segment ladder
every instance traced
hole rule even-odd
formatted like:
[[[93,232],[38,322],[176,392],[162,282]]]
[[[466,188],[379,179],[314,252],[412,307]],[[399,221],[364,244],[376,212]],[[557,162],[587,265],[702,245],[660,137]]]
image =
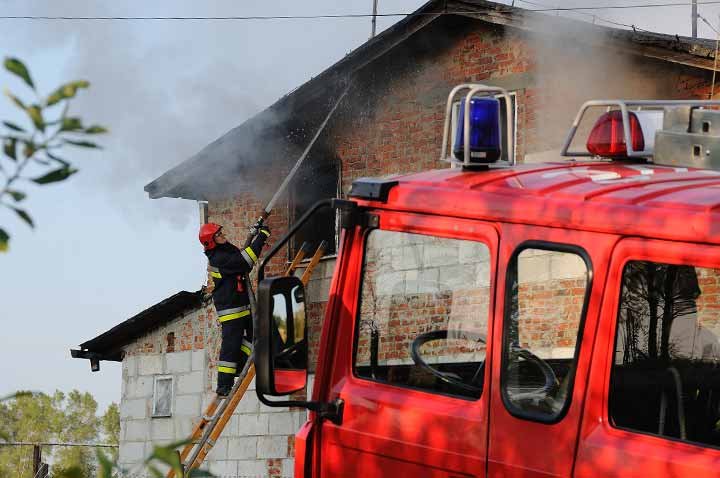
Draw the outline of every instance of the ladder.
[[[228,396],[221,398],[216,395],[194,427],[187,443],[179,454],[179,459],[184,472],[198,468],[203,462],[222,433],[239,403],[243,397],[255,375],[255,369],[253,361],[255,353],[251,354]],[[316,250],[301,277],[301,282],[306,286],[314,270],[327,248],[327,241],[322,241]],[[309,247],[308,243],[303,243],[300,249],[283,275],[288,276],[292,275],[305,258]],[[167,478],[175,478],[175,471],[171,469],[167,474]]]

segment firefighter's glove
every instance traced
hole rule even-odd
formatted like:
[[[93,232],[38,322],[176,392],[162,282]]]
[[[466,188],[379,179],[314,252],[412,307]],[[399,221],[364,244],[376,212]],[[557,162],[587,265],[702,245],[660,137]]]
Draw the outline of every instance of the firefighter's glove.
[[[258,232],[263,235],[266,239],[270,236],[271,232],[269,227],[265,225],[263,225],[258,228]]]
[[[259,233],[260,229],[263,225],[263,220],[264,219],[260,218],[249,228],[250,234],[250,235],[254,237],[255,236]]]

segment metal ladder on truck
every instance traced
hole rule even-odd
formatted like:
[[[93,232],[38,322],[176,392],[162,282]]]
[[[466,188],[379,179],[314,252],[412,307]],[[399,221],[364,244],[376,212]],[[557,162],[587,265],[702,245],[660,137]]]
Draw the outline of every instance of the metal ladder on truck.
[[[194,427],[189,438],[189,441],[179,453],[180,462],[184,472],[197,468],[201,465],[221,434],[256,374],[253,359],[255,354],[251,354],[228,396],[223,398],[216,396],[208,406],[198,422]],[[314,270],[327,248],[327,243],[323,240],[316,250],[301,277],[301,282],[306,286]],[[286,276],[292,275],[307,255],[308,244],[304,243],[284,274]],[[171,469],[167,474],[167,478],[175,478],[175,471]]]

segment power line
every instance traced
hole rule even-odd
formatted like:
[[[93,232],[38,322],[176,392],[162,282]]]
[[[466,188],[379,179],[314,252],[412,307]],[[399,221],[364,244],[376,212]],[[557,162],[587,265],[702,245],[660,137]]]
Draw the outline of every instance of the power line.
[[[696,15],[711,29],[717,34],[720,35],[720,31],[713,26],[705,17],[700,14]]]
[[[24,15],[0,15],[0,20],[28,20],[51,21],[251,21],[274,20],[302,20],[325,19],[357,19],[373,17],[373,14],[334,14],[300,15],[210,16],[46,16]],[[593,10],[617,10],[692,6],[691,2],[673,2],[669,3],[636,4],[630,5],[604,5],[584,7],[546,7],[535,9],[527,9],[527,11],[544,13],[555,12],[581,12]],[[459,10],[455,11],[431,12],[416,12],[378,13],[376,17],[398,17],[432,15],[444,15],[478,13],[473,10]],[[720,4],[720,0],[697,1],[698,6]],[[634,26],[601,19],[608,22],[630,27]],[[532,4],[524,0],[517,0],[527,3]]]
[[[593,19],[593,25],[596,20],[617,26],[620,26],[639,31],[650,32],[650,31],[635,26],[635,25],[619,22],[602,17],[595,14],[588,13],[584,11],[577,11],[578,14],[584,15]],[[550,5],[527,0],[516,0],[519,2],[531,5],[536,6],[547,8],[553,8],[548,6]]]
[[[67,447],[83,447],[106,448],[118,448],[118,445],[110,444],[102,444],[80,443],[66,443],[44,442],[0,442],[0,447],[7,446],[52,446],[54,447],[58,446]]]

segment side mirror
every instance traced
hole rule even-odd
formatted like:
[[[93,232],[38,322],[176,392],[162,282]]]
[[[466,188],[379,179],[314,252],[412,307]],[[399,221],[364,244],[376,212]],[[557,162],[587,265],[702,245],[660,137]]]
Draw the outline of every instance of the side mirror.
[[[308,361],[307,334],[304,287],[299,278],[292,277],[275,277],[262,280],[258,286],[257,297],[257,311],[255,327],[256,338],[255,347],[256,385],[258,392],[273,396],[285,395],[303,389],[307,384]]]

